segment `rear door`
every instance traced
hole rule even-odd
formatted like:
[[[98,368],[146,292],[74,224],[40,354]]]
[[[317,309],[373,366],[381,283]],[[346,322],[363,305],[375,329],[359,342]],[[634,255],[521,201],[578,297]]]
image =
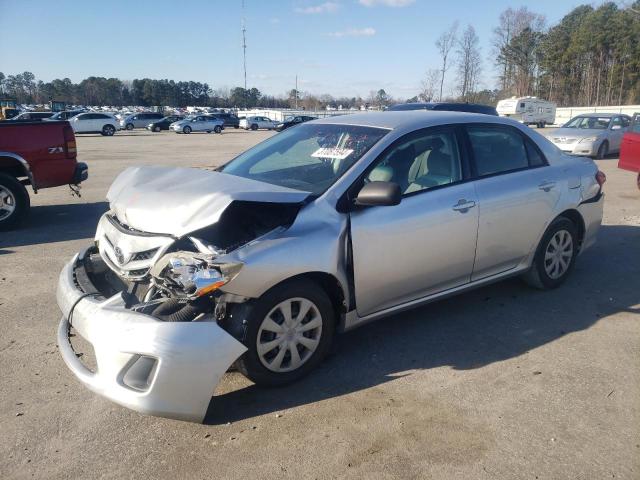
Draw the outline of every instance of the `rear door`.
[[[363,179],[352,187],[354,195],[366,181],[389,181],[399,184],[403,194],[401,203],[394,206],[379,206],[359,209],[351,212],[351,233],[356,303],[358,314],[364,316],[468,283],[473,269],[478,222],[477,199],[473,182],[467,180],[469,174],[463,151],[458,144],[459,135],[454,128],[420,130],[409,134],[394,142],[372,165]]]
[[[479,202],[479,219],[476,257],[472,277],[474,281],[510,270],[518,266],[534,248],[552,216],[562,190],[567,187],[556,168],[549,166],[541,152],[533,142],[516,128],[504,125],[487,124],[483,125],[470,125],[466,127],[472,158],[473,171],[476,178],[474,182]]]

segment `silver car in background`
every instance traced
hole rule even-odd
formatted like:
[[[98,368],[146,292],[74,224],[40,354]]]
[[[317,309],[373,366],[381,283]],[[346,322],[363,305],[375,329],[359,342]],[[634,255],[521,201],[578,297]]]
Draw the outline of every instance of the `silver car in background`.
[[[94,243],[73,257],[60,273],[57,298],[62,313],[57,342],[66,364],[86,387],[122,405],[144,413],[202,422],[217,383],[232,363],[251,380],[262,385],[283,385],[302,377],[318,365],[329,350],[334,334],[435,300],[510,277],[521,276],[536,289],[558,288],[573,270],[578,254],[593,244],[602,219],[604,177],[592,160],[565,155],[538,133],[514,121],[500,117],[454,112],[413,111],[353,114],[308,122],[265,140],[216,171],[160,167],[131,167],[120,174],[106,194],[111,208],[99,221]],[[77,336],[84,338],[95,355],[97,367],[84,364],[74,349]]]
[[[563,126],[546,135],[548,139],[564,152],[574,155],[581,155],[601,159],[610,153],[619,153],[623,134],[628,130],[631,122],[631,117],[622,114],[600,113],[590,113],[577,116],[573,118]]]
[[[221,133],[224,128],[224,121],[218,117],[206,115],[194,115],[173,123],[169,127],[169,129],[177,133],[189,134],[193,132]]]
[[[165,117],[162,113],[148,112],[142,112],[124,116],[120,121],[120,125],[121,129],[131,130],[135,128],[146,128],[149,123],[155,122],[160,120]]]

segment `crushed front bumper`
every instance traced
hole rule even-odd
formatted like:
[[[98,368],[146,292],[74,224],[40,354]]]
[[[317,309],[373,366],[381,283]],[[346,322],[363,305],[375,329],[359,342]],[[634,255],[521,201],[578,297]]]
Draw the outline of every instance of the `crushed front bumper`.
[[[120,293],[108,299],[87,296],[76,282],[77,268],[83,268],[79,262],[86,252],[80,252],[64,267],[59,278],[57,300],[63,316],[58,329],[58,345],[64,361],[80,381],[93,391],[121,405],[146,414],[197,422],[203,421],[215,387],[229,367],[247,348],[221,328],[215,321],[163,322],[151,316],[126,309]],[[84,365],[74,350],[70,340],[70,321],[75,331],[93,347],[97,367],[94,372]]]

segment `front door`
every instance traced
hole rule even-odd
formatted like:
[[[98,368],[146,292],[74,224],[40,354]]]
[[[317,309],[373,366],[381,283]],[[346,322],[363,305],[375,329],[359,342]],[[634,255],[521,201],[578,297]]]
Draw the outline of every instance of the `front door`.
[[[399,184],[403,195],[400,205],[369,207],[351,212],[351,228],[356,306],[360,317],[468,283],[472,272],[475,252],[479,210],[473,182],[465,182],[467,176],[455,131],[444,129],[425,129],[407,135],[396,142],[377,159],[363,181],[387,181]]]

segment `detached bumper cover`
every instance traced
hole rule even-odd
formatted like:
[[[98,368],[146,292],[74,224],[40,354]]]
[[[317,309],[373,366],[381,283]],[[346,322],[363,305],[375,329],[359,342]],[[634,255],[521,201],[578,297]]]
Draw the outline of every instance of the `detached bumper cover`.
[[[217,383],[230,366],[247,348],[225,331],[214,321],[181,322],[161,322],[150,316],[127,310],[120,294],[105,300],[84,296],[74,281],[74,267],[79,257],[78,255],[64,267],[60,275],[57,293],[58,304],[63,314],[58,330],[57,341],[64,361],[80,381],[93,391],[121,405],[146,414],[202,423]],[[94,373],[82,363],[74,351],[69,338],[69,313],[76,302],[72,317],[73,329],[94,348],[97,369]],[[154,366],[143,370],[145,377],[142,381],[131,381],[130,377],[140,376],[140,363]]]

